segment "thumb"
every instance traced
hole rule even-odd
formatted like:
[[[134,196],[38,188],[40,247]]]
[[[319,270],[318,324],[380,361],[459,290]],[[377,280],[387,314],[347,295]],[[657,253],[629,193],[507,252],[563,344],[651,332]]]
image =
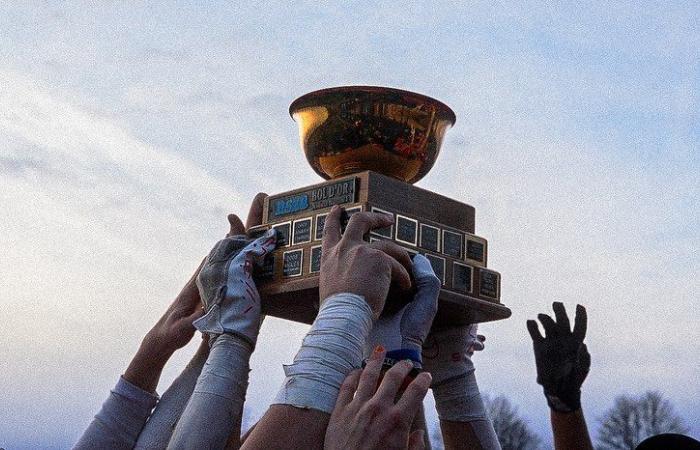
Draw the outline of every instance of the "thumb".
[[[407,305],[404,313],[402,319],[401,329],[406,338],[417,340],[420,347],[427,336],[438,308],[438,298],[440,291],[440,280],[436,277],[428,260],[424,256],[419,254],[413,258],[413,269],[417,286],[417,290],[413,300]]]
[[[233,214],[228,214],[228,220],[230,225],[230,229],[227,235],[227,237],[238,235],[242,235],[245,234],[245,228],[241,220],[237,215]]]
[[[425,435],[425,431],[421,429],[412,432],[409,437],[408,446],[408,450],[421,450],[425,449],[425,440],[424,442]]]

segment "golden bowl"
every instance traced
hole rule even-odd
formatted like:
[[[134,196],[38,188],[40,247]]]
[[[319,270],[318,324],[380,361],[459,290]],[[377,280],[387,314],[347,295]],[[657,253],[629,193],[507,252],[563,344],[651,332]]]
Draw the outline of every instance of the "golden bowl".
[[[454,124],[456,119],[454,112],[442,102],[420,94],[386,87],[356,86],[344,86],[314,91],[295,100],[290,106],[290,114],[298,124],[301,144],[307,159],[315,171],[326,180],[366,170],[372,170],[411,183],[418,181],[430,171],[438,155],[446,130]]]

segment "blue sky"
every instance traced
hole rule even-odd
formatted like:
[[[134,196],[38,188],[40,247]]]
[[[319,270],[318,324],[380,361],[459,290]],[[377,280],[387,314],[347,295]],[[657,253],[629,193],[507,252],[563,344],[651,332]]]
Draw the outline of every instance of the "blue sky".
[[[584,387],[584,406],[592,428],[616,395],[658,389],[671,399],[699,437],[698,299],[700,190],[700,9],[692,3],[584,3],[560,6],[529,2],[412,2],[400,7],[394,2],[151,3],[147,5],[7,4],[0,7],[0,157],[0,278],[3,313],[0,383],[0,447],[68,447],[90,419],[148,330],[226,227],[226,212],[246,213],[248,202],[258,190],[274,193],[319,181],[299,150],[296,127],[286,110],[295,97],[322,87],[350,84],[389,85],[438,97],[453,108],[458,116],[432,172],[418,185],[471,204],[477,209],[477,232],[490,240],[489,264],[503,273],[503,302],[513,309],[512,319],[483,326],[488,348],[475,359],[482,391],[509,396],[543,437],[549,434],[546,406],[535,378],[533,358],[524,322],[557,300],[588,305],[592,371]],[[274,319],[266,321],[254,360],[248,400],[252,416],[260,416],[282,379],[281,363],[290,361],[306,327]],[[194,351],[190,346],[176,355],[163,376],[161,392]]]

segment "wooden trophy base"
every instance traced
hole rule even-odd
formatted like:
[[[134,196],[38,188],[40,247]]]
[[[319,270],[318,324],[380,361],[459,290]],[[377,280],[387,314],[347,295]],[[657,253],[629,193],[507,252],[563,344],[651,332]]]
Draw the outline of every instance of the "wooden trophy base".
[[[393,215],[394,223],[391,227],[374,230],[365,237],[369,241],[389,239],[404,247],[411,254],[421,253],[428,258],[443,285],[439,298],[439,306],[434,325],[457,325],[506,319],[511,315],[510,309],[500,303],[500,273],[487,269],[487,240],[474,234],[474,208],[443,196],[371,171],[365,171],[319,184],[272,196],[266,199],[262,225],[250,231],[252,236],[271,227],[277,229],[280,243],[265,261],[264,267],[256,272],[256,278],[263,300],[263,314],[304,323],[312,323],[317,313],[319,300],[318,289],[321,255],[321,239],[325,218],[333,205],[341,205],[345,210],[343,227],[352,214],[361,211],[378,211]]]

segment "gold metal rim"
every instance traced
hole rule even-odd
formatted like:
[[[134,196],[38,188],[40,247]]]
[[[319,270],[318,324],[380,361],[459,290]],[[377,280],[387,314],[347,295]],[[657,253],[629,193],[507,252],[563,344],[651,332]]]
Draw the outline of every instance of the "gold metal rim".
[[[360,93],[370,93],[383,95],[387,96],[398,95],[405,97],[413,97],[419,102],[433,103],[438,109],[438,113],[444,118],[450,121],[452,127],[456,121],[456,116],[453,110],[443,102],[423,94],[410,91],[393,88],[377,86],[341,86],[317,90],[306,94],[298,98],[292,102],[289,108],[289,113],[292,119],[295,112],[306,107],[319,105],[319,99],[323,98],[329,95],[340,94],[346,94],[355,92]]]

